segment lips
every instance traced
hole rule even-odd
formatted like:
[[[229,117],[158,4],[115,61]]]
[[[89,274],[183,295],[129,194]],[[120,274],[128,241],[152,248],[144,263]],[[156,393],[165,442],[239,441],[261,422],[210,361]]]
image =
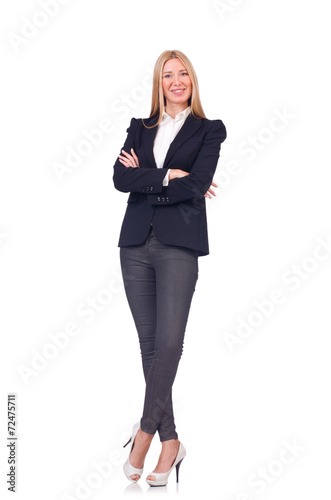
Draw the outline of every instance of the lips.
[[[174,95],[178,95],[179,96],[183,94],[186,89],[185,88],[181,89],[171,90],[171,91]]]

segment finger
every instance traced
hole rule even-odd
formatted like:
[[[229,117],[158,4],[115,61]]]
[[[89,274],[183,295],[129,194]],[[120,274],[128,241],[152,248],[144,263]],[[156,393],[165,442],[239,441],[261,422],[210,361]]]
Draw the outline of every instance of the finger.
[[[216,183],[212,182],[212,184],[214,187],[218,187],[218,185]]]
[[[210,191],[208,192],[214,196],[216,196],[216,193],[211,189],[207,190]]]
[[[136,164],[139,168],[139,161],[137,156],[132,147],[131,150],[132,155],[134,158],[136,162]]]
[[[128,153],[127,153],[123,150],[122,149],[122,153],[125,154],[125,155],[129,161],[131,166],[135,167],[137,166],[134,158]]]
[[[131,165],[130,166],[129,162],[121,160],[121,159],[118,160],[126,167],[130,167]]]
[[[129,161],[126,157],[120,155],[117,157],[123,161],[128,162],[129,162]]]
[[[129,161],[126,157],[125,159],[124,156],[120,156],[118,157],[119,159],[120,160],[127,165],[131,165],[130,159]]]
[[[130,157],[129,153],[128,153],[122,149],[121,152],[123,154],[127,157]]]
[[[126,157],[129,161],[134,162],[134,158],[132,157],[133,156],[123,150],[122,151],[122,152]]]

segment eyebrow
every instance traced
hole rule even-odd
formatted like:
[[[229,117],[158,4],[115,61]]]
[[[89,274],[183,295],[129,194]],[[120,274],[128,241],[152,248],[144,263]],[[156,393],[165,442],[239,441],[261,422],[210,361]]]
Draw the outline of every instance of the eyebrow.
[[[168,73],[172,73],[172,71],[165,71],[167,72],[163,72],[163,74]],[[188,71],[186,69],[183,69],[179,70],[180,72],[184,71]]]

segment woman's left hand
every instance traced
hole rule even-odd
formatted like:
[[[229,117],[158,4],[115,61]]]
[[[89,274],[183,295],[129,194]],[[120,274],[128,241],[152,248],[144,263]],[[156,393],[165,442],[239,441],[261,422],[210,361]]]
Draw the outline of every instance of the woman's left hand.
[[[212,196],[216,197],[216,194],[210,187],[205,194],[204,197],[207,197],[211,199],[213,197],[210,195],[214,195]],[[215,183],[213,181],[211,185],[215,187],[217,187],[219,186]]]
[[[122,149],[122,153],[126,156],[122,156],[120,155],[118,156],[119,160],[125,167],[129,167],[138,168],[140,167],[138,158],[133,149],[132,147],[131,150],[132,155],[131,155],[123,150]]]

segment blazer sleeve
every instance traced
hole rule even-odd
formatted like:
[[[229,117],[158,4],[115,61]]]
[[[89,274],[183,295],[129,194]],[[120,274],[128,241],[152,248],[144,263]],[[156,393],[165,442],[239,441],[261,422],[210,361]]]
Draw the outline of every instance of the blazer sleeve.
[[[113,168],[113,181],[116,189],[122,192],[137,192],[147,194],[152,193],[161,193],[163,187],[162,183],[166,175],[167,171],[164,169],[151,168],[145,167],[126,167],[117,159]],[[135,147],[135,140],[138,123],[138,119],[132,118],[129,126],[127,130],[127,137],[122,149],[131,155],[130,149]]]
[[[217,165],[220,154],[221,143],[226,139],[227,135],[226,128],[221,120],[209,120],[208,127],[202,145],[189,173],[186,177],[171,179],[168,186],[164,187],[161,195],[151,193],[148,197],[148,202],[153,205],[163,205],[179,203],[188,199],[203,197],[211,185],[212,181]]]

